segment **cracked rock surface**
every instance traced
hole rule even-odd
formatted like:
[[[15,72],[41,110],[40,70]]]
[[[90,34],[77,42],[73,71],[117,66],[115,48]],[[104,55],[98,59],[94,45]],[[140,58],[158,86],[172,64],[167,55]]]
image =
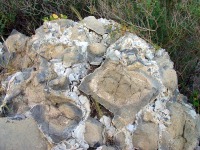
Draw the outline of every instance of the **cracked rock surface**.
[[[117,36],[113,37],[112,32],[120,29],[120,25],[114,21],[101,18],[97,20],[94,16],[89,16],[78,22],[62,19],[46,22],[41,27],[36,30],[36,34],[31,37],[27,37],[15,30],[11,34],[3,44],[0,44],[0,66],[14,68],[9,72],[0,74],[1,84],[0,111],[1,113],[0,123],[1,127],[0,142],[0,149],[16,149],[25,150],[29,149],[54,150],[72,150],[76,149],[81,150],[91,149],[102,150],[112,150],[116,149],[129,150],[139,149],[144,150],[192,150],[198,147],[200,135],[200,117],[190,105],[186,103],[186,97],[179,93],[177,77],[176,72],[173,68],[173,63],[170,59],[168,53],[163,49],[155,50],[154,47],[133,33],[128,33],[122,34],[119,32]]]

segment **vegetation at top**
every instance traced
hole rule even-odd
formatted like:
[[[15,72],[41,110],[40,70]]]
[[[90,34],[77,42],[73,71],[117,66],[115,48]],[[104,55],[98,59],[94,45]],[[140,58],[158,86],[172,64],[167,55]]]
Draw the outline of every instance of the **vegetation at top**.
[[[97,17],[104,17],[108,19],[112,19],[120,23],[130,31],[135,33],[157,47],[159,46],[166,49],[169,53],[174,64],[179,78],[179,87],[182,93],[186,94],[189,97],[193,97],[191,101],[195,107],[199,110],[200,92],[192,88],[192,78],[194,74],[194,70],[196,65],[200,59],[200,0],[0,0],[0,35],[6,38],[14,28],[27,35],[31,35],[34,34],[35,29],[42,25],[43,21],[53,20],[58,18],[62,18],[62,13],[65,19],[66,15],[70,19],[77,20],[85,17],[89,15],[93,15]],[[195,104],[193,102],[195,97]]]

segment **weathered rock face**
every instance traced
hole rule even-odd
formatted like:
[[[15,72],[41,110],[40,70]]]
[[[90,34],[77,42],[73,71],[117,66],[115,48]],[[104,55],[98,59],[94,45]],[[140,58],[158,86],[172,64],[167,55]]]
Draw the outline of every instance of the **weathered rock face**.
[[[148,149],[150,150],[154,150],[158,148],[158,142],[159,138],[158,131],[158,125],[157,125],[153,123],[143,123],[141,124],[140,124],[136,130],[133,135],[133,145],[136,147],[140,149],[144,149],[144,150]]]
[[[97,120],[92,118],[88,118],[88,120],[86,122],[85,134],[84,135],[85,139],[91,147],[100,147],[98,146],[103,145],[103,124],[102,124],[98,121]]]
[[[5,134],[0,134],[0,149],[14,149],[12,143],[18,134],[18,137],[24,137],[16,139],[16,144],[21,144],[20,150],[27,150],[27,145],[31,144],[28,149],[41,149],[64,150],[97,148],[97,150],[118,149],[132,150],[135,148],[143,150],[171,149],[178,150],[186,150],[193,149],[197,146],[200,135],[200,118],[190,106],[183,101],[184,97],[179,93],[176,72],[167,52],[163,49],[156,50],[150,45],[136,35],[131,33],[127,33],[123,35],[117,34],[121,38],[112,37],[112,32],[120,26],[112,20],[100,19],[90,16],[79,22],[62,19],[43,23],[45,24],[36,30],[36,34],[31,37],[27,37],[19,32],[15,31],[9,36],[4,45],[0,44],[0,62],[1,66],[13,66],[14,72],[9,74],[1,75],[1,81],[3,90],[5,91],[1,92],[0,107],[1,113],[7,118],[1,118],[3,121],[7,119],[18,119],[18,121],[14,121],[14,125],[8,125],[0,120]],[[23,138],[33,139],[34,142],[27,141]],[[11,141],[3,137],[5,136],[10,137]],[[31,130],[26,130],[28,124]],[[12,130],[15,124],[16,131]],[[98,114],[90,114],[96,112]],[[97,116],[93,118],[90,116]]]
[[[1,134],[0,139],[0,149],[5,150],[12,150],[14,149],[19,150],[23,150],[27,149],[34,150],[38,149],[39,150],[44,150],[48,149],[48,146],[41,134],[37,126],[36,122],[32,119],[27,119],[19,121],[20,120],[10,120],[5,118],[1,118],[0,121],[0,130]]]
[[[113,61],[107,61],[99,68],[93,73],[84,78],[84,79],[79,87],[79,89],[88,95],[90,95],[96,100],[109,110],[113,112],[115,116],[113,121],[114,125],[118,127],[118,128],[123,127],[128,124],[134,122],[135,116],[140,109],[149,103],[151,99],[156,92],[156,86],[154,89],[153,86],[154,86],[148,78],[147,78],[141,73],[134,71],[129,70],[122,65]]]

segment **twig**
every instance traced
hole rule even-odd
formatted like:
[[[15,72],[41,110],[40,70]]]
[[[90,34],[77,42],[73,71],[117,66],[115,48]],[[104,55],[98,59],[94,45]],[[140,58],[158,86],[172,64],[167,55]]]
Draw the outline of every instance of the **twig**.
[[[1,38],[3,40],[4,44],[10,54],[10,51],[6,44],[6,43],[4,39],[2,35]]]

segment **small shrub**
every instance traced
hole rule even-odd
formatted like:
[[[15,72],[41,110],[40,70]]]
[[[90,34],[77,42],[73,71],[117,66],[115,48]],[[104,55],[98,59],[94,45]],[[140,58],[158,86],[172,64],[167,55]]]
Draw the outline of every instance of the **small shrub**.
[[[6,34],[7,30],[6,32],[7,28],[9,28],[11,24],[15,22],[15,19],[16,15],[11,13],[10,14],[6,14],[6,13],[0,11],[0,35],[2,35]]]
[[[67,16],[62,14],[58,15],[57,14],[53,14],[48,17],[44,17],[42,20],[45,22],[46,21],[50,21],[60,19],[67,19]]]
[[[200,112],[200,93],[196,90],[194,90],[191,95],[190,98],[190,100],[193,105],[196,109],[199,114]]]

